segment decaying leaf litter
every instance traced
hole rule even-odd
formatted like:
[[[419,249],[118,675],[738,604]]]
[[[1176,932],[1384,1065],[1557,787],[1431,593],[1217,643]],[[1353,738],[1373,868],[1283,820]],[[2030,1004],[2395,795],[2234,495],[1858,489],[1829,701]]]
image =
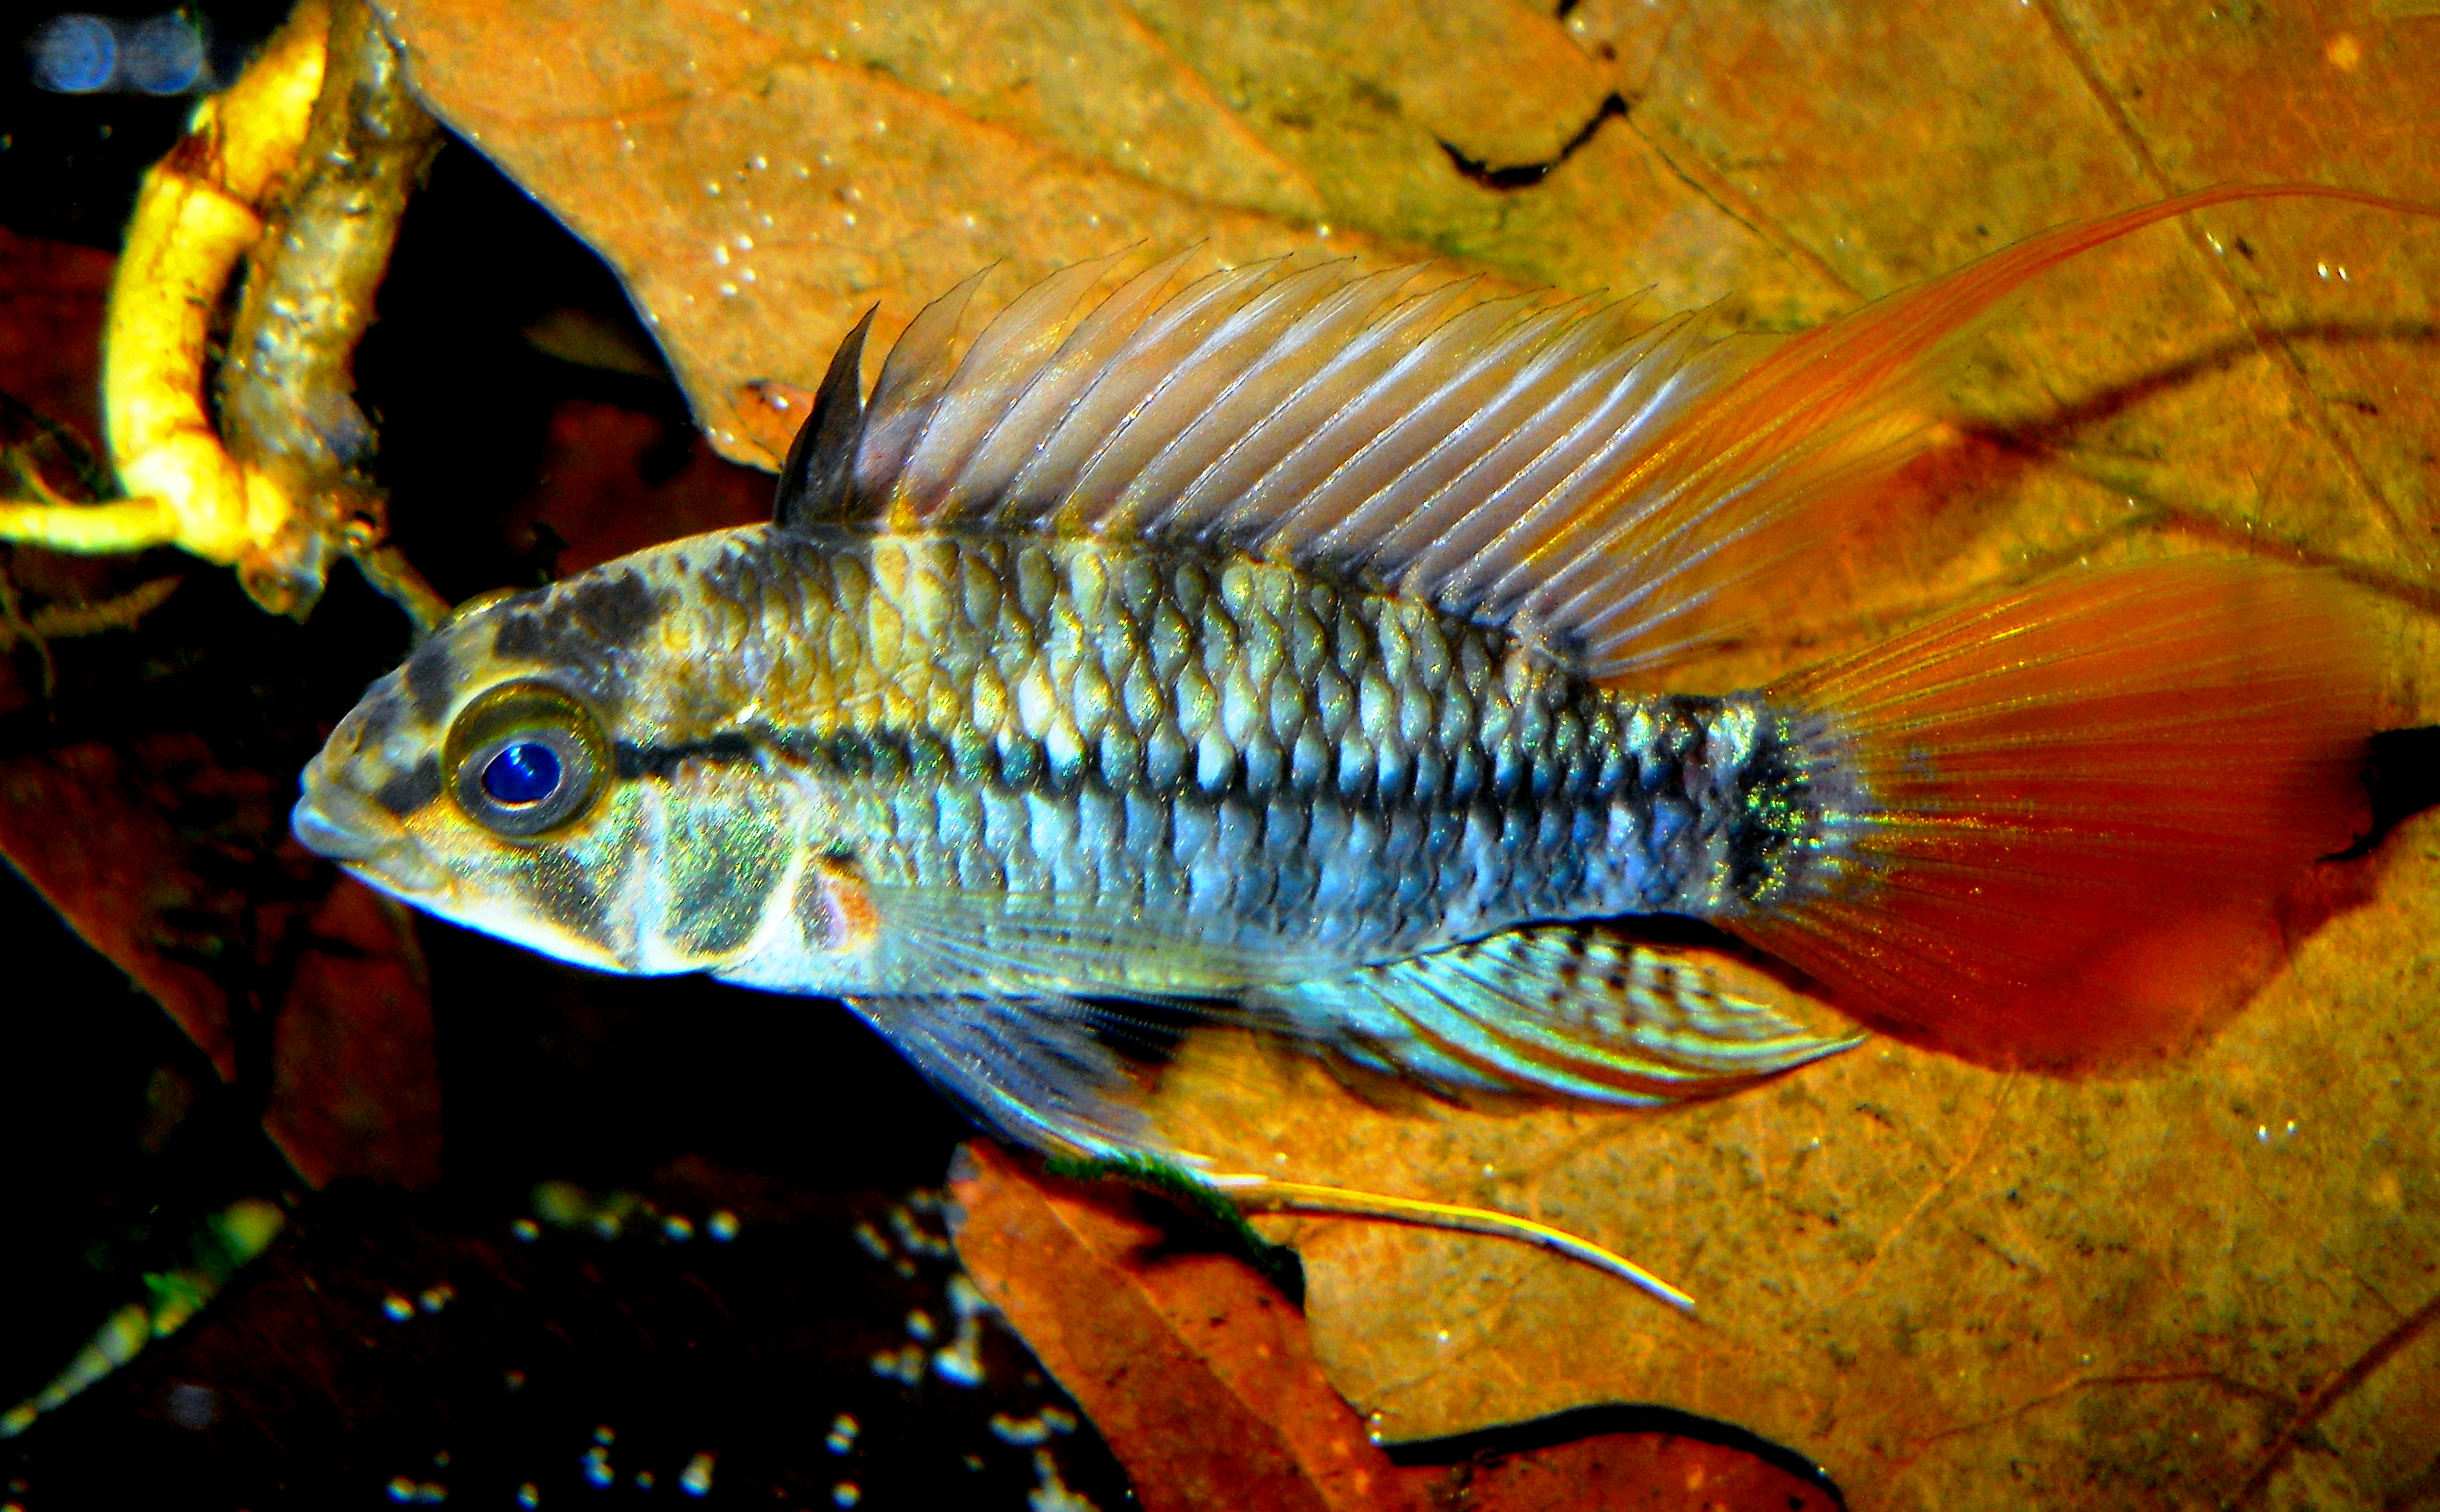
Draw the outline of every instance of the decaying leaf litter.
[[[2184,1193],[2210,1192],[2225,1152],[2193,1133],[2222,1100],[2234,1107],[2279,1084],[2276,1068],[2414,1064],[2416,972],[2410,932],[2371,922],[2414,917],[2413,868],[2424,860],[2412,829],[2395,841],[2373,902],[2311,938],[2297,972],[2272,989],[2202,1061],[2156,1081],[2098,1087],[2011,1082],[1892,1048],[1876,1063],[1851,1057],[1839,1078],[1861,1076],[1867,1063],[1893,1069],[1887,1084],[1813,1086],[1821,1096],[1818,1148],[1787,1134],[1790,1111],[1764,1117],[1752,1098],[1699,1111],[1716,1125],[1741,1116],[1761,1126],[1731,1137],[1660,1120],[1624,1124],[1552,1112],[1494,1121],[1419,1109],[1395,1121],[1403,1152],[1490,1154],[1486,1161],[1386,1157],[1381,1144],[1333,1167],[1334,1146],[1297,1143],[1286,1122],[1245,1148],[1248,1158],[1290,1154],[1301,1172],[1394,1188],[1386,1174],[1409,1174],[1419,1183],[1488,1164],[1495,1205],[1516,1204],[1614,1238],[1636,1238],[1651,1259],[1673,1264],[1672,1243],[1688,1248],[1681,1279],[1695,1280],[1731,1344],[1706,1351],[1622,1317],[1614,1337],[1631,1345],[1595,1361],[1566,1358],[1558,1368],[1535,1368],[1534,1342],[1581,1338],[1585,1319],[1603,1317],[1600,1296],[1579,1296],[1565,1282],[1552,1314],[1570,1321],[1563,1330],[1506,1326],[1455,1367],[1439,1366],[1446,1346],[1426,1347],[1431,1331],[1410,1325],[1434,1311],[1484,1317],[1480,1307],[1451,1308],[1446,1276],[1414,1257],[1439,1255],[1464,1275],[1500,1274],[1516,1288],[1510,1318],[1550,1279],[1475,1247],[1340,1229],[1318,1234],[1306,1244],[1314,1273],[1316,1330],[1340,1385],[1359,1404],[1384,1412],[1381,1427],[1400,1436],[1462,1421],[1497,1397],[1489,1416],[1590,1396],[1677,1396],[1657,1385],[1673,1369],[1683,1374],[1697,1410],[1714,1410],[1793,1443],[1839,1466],[1850,1485],[1936,1496],[1945,1477],[1970,1474],[1988,1457],[2102,1468],[2105,1492],[2112,1474],[2184,1481],[2223,1491],[2260,1464],[2275,1473],[2305,1473],[2257,1455],[2295,1420],[2284,1404],[2299,1351],[2313,1382],[2335,1381],[2350,1387],[2336,1413],[2320,1418],[2323,1436],[2343,1436],[2345,1412],[2408,1375],[2413,1350],[2356,1380],[2344,1369],[2390,1323],[2416,1315],[2412,1252],[2426,1241],[2393,1242],[2356,1272],[2368,1289],[2339,1321],[2291,1316],[2292,1290],[2203,1287],[2199,1299],[2180,1296],[2152,1335],[2128,1326],[2161,1300],[2141,1283],[2210,1274],[2209,1268],[2169,1260],[2158,1247],[2178,1236],[2176,1225],[2161,1226],[2139,1183],[2092,1191],[2095,1166],[2132,1172],[2126,1142],[2156,1146],[2161,1187]],[[2234,68],[2190,39],[2146,38],[2127,44],[2125,21],[2032,11],[1996,40],[1985,31],[1928,15],[1865,38],[1829,27],[1830,36],[1803,33],[1803,17],[1747,23],[1734,12],[1679,14],[1658,42],[1612,25],[1612,17],[1570,16],[1571,29],[1591,44],[1581,56],[1643,71],[1641,80],[1615,80],[1631,107],[1625,119],[1596,133],[1532,190],[1552,225],[1573,225],[1566,252],[1523,251],[1534,237],[1515,235],[1509,200],[1452,174],[1445,182],[1429,176],[1450,157],[1443,142],[1477,162],[1506,162],[1516,122],[1456,120],[1426,87],[1403,97],[1382,85],[1402,47],[1427,53],[1439,35],[1417,40],[1411,26],[1372,25],[1366,14],[1331,27],[1304,24],[1301,17],[1266,11],[1265,25],[1220,34],[1148,11],[1125,34],[1207,83],[1257,138],[1301,169],[1346,222],[1333,239],[1379,256],[1424,244],[1530,281],[1631,286],[1659,276],[1625,259],[1647,256],[1682,277],[1666,239],[1582,237],[1588,205],[1615,208],[1619,184],[1633,174],[1595,175],[1600,151],[1624,151],[1665,189],[1674,185],[1689,215],[1712,218],[1710,241],[1740,250],[1753,275],[1735,280],[1754,304],[1742,312],[1765,322],[1793,313],[1799,322],[1883,289],[1908,276],[1907,257],[1923,258],[1923,272],[1962,259],[1936,255],[1942,239],[1965,237],[1962,225],[1910,224],[1893,205],[1968,207],[1997,225],[1978,222],[1965,252],[1997,244],[2049,222],[2156,196],[2213,177],[2313,177],[2429,198],[2429,165],[2342,151],[2317,160],[2310,151],[2327,136],[2292,131],[2278,153],[2255,142],[2204,144],[2250,160],[2224,167],[2190,139],[2198,134],[2191,120],[2153,129],[2124,99],[2147,98],[2120,76],[2143,66],[2244,74],[2247,68],[2301,88],[2326,77],[2361,85],[2355,95],[2323,89],[2304,122],[2344,114],[2412,123],[2421,95],[2398,84],[2398,61],[2413,22],[2367,15],[2355,29],[2250,41]],[[2413,342],[2413,307],[2431,246],[2410,229],[2348,215],[2265,212],[2242,221],[2243,233],[2206,228],[2200,247],[2162,236],[2054,281],[2040,301],[2041,315],[1994,338],[1995,354],[1974,375],[1981,382],[1966,402],[1983,414],[2080,420],[2034,445],[1979,442],[2002,464],[2005,489],[1954,502],[1927,539],[1908,539],[1890,550],[1896,563],[1858,563],[1850,570],[1859,585],[1902,584],[1857,596],[1858,623],[1952,593],[1995,569],[2071,555],[2144,553],[2164,537],[2227,544],[2265,537],[2288,553],[2337,561],[2403,601],[2414,601],[2427,578],[2430,462],[2414,456],[2413,398],[2430,387],[2402,382],[2429,348]],[[841,325],[869,290],[791,288],[801,321],[726,322],[732,339],[741,329],[791,349],[749,354],[708,382],[673,308],[690,295],[712,309],[781,282],[781,205],[770,198],[739,214],[771,218],[752,246],[723,219],[780,155],[737,149],[777,139],[824,139],[820,133],[769,135],[768,121],[736,114],[753,80],[749,29],[718,39],[728,61],[748,57],[744,73],[707,86],[691,109],[681,79],[677,88],[623,96],[613,86],[605,102],[616,111],[632,110],[648,129],[627,137],[606,136],[598,120],[564,109],[564,71],[554,122],[480,115],[518,93],[498,89],[452,108],[445,16],[422,18],[404,7],[393,18],[401,26],[416,81],[445,117],[475,138],[623,266],[648,316],[655,316],[702,409],[712,417],[758,377],[809,380],[829,342],[812,329],[826,295]],[[1083,123],[1063,117],[1057,132],[989,94],[962,101],[933,88],[908,62],[922,47],[901,36],[893,81],[852,65],[825,69],[810,57],[821,37],[789,39],[777,63],[765,59],[773,98],[791,98],[775,81],[795,67],[850,104],[845,118],[871,118],[877,141],[895,128],[897,143],[929,128],[934,151],[945,143],[1006,151],[996,166],[1032,171],[1076,191],[1059,203],[1087,207],[1068,218],[1009,216],[1000,228],[1050,226],[1099,244],[1031,244],[1041,267],[1104,249],[1126,234],[1176,240],[1171,222],[1198,209],[1229,229],[1218,238],[1221,255],[1310,245],[1320,239],[1310,212],[1232,200],[1202,185],[1147,193],[1139,178],[1078,158],[1077,141],[1131,141],[1131,126],[1096,138],[1094,114],[1109,102],[1090,98]],[[1923,193],[1918,181],[1801,156],[1837,144],[1917,137],[1972,143],[1996,118],[1926,119],[1921,77],[1937,65],[1973,64],[2017,92],[1995,91],[2019,119],[2045,107],[2059,117],[2064,148],[2045,155],[2045,167],[2067,181],[2024,186],[1969,174],[1966,193]],[[1923,1388],[1928,1380],[1952,1378],[1956,1335],[1936,1313],[1958,1275],[2031,1284],[2019,1325],[2045,1321],[2048,1334],[1993,1341],[2007,1346],[1999,1365],[1981,1365],[1944,1401]],[[2030,1225],[2031,1243],[1971,1236],[1948,1210],[1964,1195],[1998,1179],[1976,1177],[1975,1163],[2009,1147],[2014,1120],[2024,1117],[2030,1143],[2024,1174],[2006,1190],[2048,1189],[2056,1203],[2068,1173],[2079,1181],[2088,1208],[2039,1209],[2018,1226]],[[675,240],[631,257],[613,226],[588,226],[578,195],[638,186],[619,176],[628,139],[667,148],[637,199],[689,233],[699,265],[657,290],[653,280]],[[2419,1165],[2334,1172],[2323,1153],[2272,1170],[2329,1210],[2328,1230],[2341,1236],[2377,1231],[2382,1193],[2415,1206],[2400,1194]],[[1333,1307],[1328,1275],[1335,1245],[1355,1263],[1396,1261],[1416,1282],[1390,1309],[1355,1321]],[[1755,1233],[1757,1209],[1768,1213],[1773,1147],[1785,1147],[1787,1163],[1775,1168],[1780,1192],[1823,1178],[1808,1250],[1779,1232]],[[2339,1085],[2297,1121],[2301,1138],[2320,1126],[2393,1130],[2377,1091]],[[1775,1325],[1744,1309],[1740,1284],[1816,1282],[1843,1263],[1844,1293],[1793,1307]],[[633,31],[600,22],[579,34],[616,66],[602,70],[612,86],[650,79],[650,43]],[[2324,342],[2337,355],[2263,332],[2262,310],[2321,317],[2355,341]],[[891,185],[832,184],[908,208],[959,203],[919,170]],[[1763,1197],[1733,1193],[1709,1208],[1686,1189],[1706,1164],[1756,1172]],[[2072,1418],[2093,1391],[2134,1391],[2163,1404],[2152,1416],[2112,1409],[2089,1427]],[[2263,1341],[2241,1348],[2191,1327],[2198,1301],[2241,1321]],[[919,278],[916,259],[901,257],[906,292],[920,298],[989,257],[966,245],[948,249],[963,259],[939,276]],[[2132,395],[2112,394],[2112,383],[2192,358],[2198,345],[2211,359],[2177,380]],[[2212,242],[2292,276],[2266,279],[2265,294],[2252,294],[2243,274],[2220,276]],[[1733,109],[1697,109],[1707,67],[1751,80]],[[1505,17],[1527,41],[1514,54],[1547,65],[1555,28],[1521,11]],[[2243,1415],[2197,1382],[2237,1381],[2244,1399],[2266,1404],[2232,1443],[2226,1425]],[[2305,305],[2294,281],[2313,262],[2336,264],[2337,277],[2317,276],[2344,303]],[[2054,1250],[2100,1254],[2107,1285],[2061,1279],[2070,1273]],[[2395,1030],[2367,1041],[2377,1053],[2331,1058],[2327,1047],[2334,1023],[2346,1042],[2386,1021]],[[1929,1291],[1898,1285],[1885,1257],[1922,1259]],[[2412,677],[2420,622],[2401,613],[2399,666]],[[1315,121],[1375,120],[1383,125],[1370,139],[1350,140]],[[2387,994],[2368,989],[2350,960],[2376,961],[2392,972]],[[1195,1129],[1188,1076],[1172,1077],[1178,1127]],[[1215,1153],[1230,1153],[1219,1128],[1232,1115],[1215,1108],[1204,1115],[1215,1127],[1194,1142]],[[1391,107],[1353,115],[1312,106],[1385,95]],[[1646,1166],[1598,1168],[1602,1157],[1652,1144]],[[1734,151],[1765,143],[1778,153],[1776,179]],[[2428,722],[2412,684],[2401,689],[2399,722]],[[1725,1278],[1706,1280],[1713,1254],[1738,1246],[1740,1236],[1752,1236],[1749,1253],[1725,1256]],[[2224,1201],[2210,1205],[2239,1229],[2263,1214]],[[1852,185],[1882,187],[1814,223]],[[1803,1097],[1819,1074],[1770,1089],[1763,1097]],[[2216,128],[2225,136],[2265,123],[2233,110]],[[1879,1122],[1839,1123],[1851,1099],[1876,1109]],[[2256,1122],[2256,1147],[2275,1147],[2285,1119]],[[820,222],[801,245],[838,246],[841,230]],[[2060,1296],[2098,1294],[2089,1326]],[[2236,1253],[2282,1280],[2278,1246],[2252,1262],[2245,1244]],[[1939,1262],[1938,1243],[1953,1237],[1970,1258],[1964,1264]],[[2070,176],[2060,161],[2090,143],[2089,171]],[[2404,130],[2378,136],[2394,158],[2417,137]],[[1330,1108],[1345,1107],[1344,1094],[1316,1082],[1311,1096]],[[852,226],[855,200],[816,203]],[[1606,266],[1552,268],[1567,257],[1617,258]],[[2372,1000],[2366,1017],[2332,1012],[2354,995]],[[1752,290],[1807,290],[1773,308]],[[601,160],[591,165],[568,145],[589,133]],[[2061,1162],[2061,1130],[2091,1130]],[[531,33],[533,57],[572,33]],[[722,140],[718,126],[723,108],[747,128]],[[1241,1068],[1237,1075],[1304,1074],[1295,1065]],[[2385,293],[2378,322],[2348,319]],[[686,60],[687,39],[663,61],[674,78]],[[2143,311],[2154,329],[2125,329],[2125,311]],[[500,58],[520,56],[511,39],[485,39]],[[1573,137],[1581,114],[1552,130],[1560,145]],[[1811,72],[1752,66],[1800,57]],[[905,240],[869,232],[864,247],[893,247]],[[2285,242],[2282,224],[2310,228],[2307,240]],[[539,141],[542,166],[520,160],[519,148]],[[2392,1474],[2375,1456],[2358,1468],[2376,1477]],[[2223,1064],[2244,1035],[2267,1036]],[[1810,116],[1850,130],[1803,130]],[[2289,1357],[2279,1371],[2250,1368],[2273,1356]],[[1017,262],[1028,243],[991,249]],[[2291,1254],[2286,1263],[2297,1273],[2321,1268]],[[1754,1414],[1785,1410],[1785,1422],[1756,1422]],[[2313,977],[2315,963],[2340,952],[2323,978]],[[1876,1236],[1842,1246],[1835,1240],[1857,1232]],[[1905,1469],[1907,1479],[1876,1474],[1874,1466]],[[1361,171],[1372,155],[1390,171]],[[1438,183],[1445,204],[1424,205]],[[1821,76],[1845,59],[1846,75]],[[2273,1031],[2282,1021],[2294,1030],[2285,1040]],[[2069,1361],[2069,1355],[2096,1354],[2097,1361]],[[1878,1144],[1872,1130],[1886,1127],[1892,1137]],[[916,169],[924,166],[921,145],[910,155]],[[986,161],[980,151],[962,153],[967,162]]]
[[[1523,11],[1104,12],[1111,76],[1165,87],[1061,92],[995,75],[981,58],[1068,55],[1068,25],[1003,11],[978,31],[946,9],[885,27],[852,10],[595,19],[578,33],[590,99],[575,95],[565,16],[480,19],[446,5],[389,7],[424,98],[618,264],[722,445],[754,457],[737,398],[756,379],[810,384],[834,333],[877,297],[888,321],[978,263],[1006,258],[1012,283],[1125,242],[1207,239],[1223,258],[1320,245],[1319,194],[1335,245],[1379,257],[1423,248],[1527,282],[1655,289],[1659,309],[1729,296],[1731,319],[1794,327],[2044,226],[2220,178],[2302,177],[2429,199],[2434,186],[2429,21],[2377,12],[2191,21],[2065,7],[1884,10],[1578,8],[1562,23]],[[1940,1504],[2009,1475],[2045,1502],[2105,1504],[2140,1491],[2203,1501],[2286,1485],[2375,1503],[2425,1469],[2401,1424],[2430,1417],[2418,1331],[2432,1293],[2416,1073],[2431,1059],[2429,821],[2400,832],[2355,907],[2300,943],[2295,966],[2199,1058],[2145,1076],[2077,1083],[2008,1076],[1885,1044],[1744,1096],[1651,1120],[1366,1106],[1308,1065],[1211,1037],[1168,1080],[1169,1128],[1224,1160],[1517,1208],[1642,1254],[1705,1299],[1704,1324],[1660,1319],[1593,1277],[1473,1241],[1364,1225],[1300,1224],[1319,1353],[1338,1386],[1390,1436],[1421,1435],[1599,1398],[1661,1399],[1730,1418],[1820,1456],[1864,1504]],[[2431,232],[2352,212],[2263,208],[2212,213],[2059,274],[1985,344],[1957,400],[1979,426],[1938,521],[1824,570],[1850,607],[1832,641],[2025,564],[2204,544],[2338,564],[2390,601],[2401,725],[2433,718],[2424,677],[2432,569]],[[1529,190],[1502,194],[1449,171],[1445,143],[1478,163],[1547,157],[1614,90],[1629,107]],[[1459,26],[1490,28],[1466,66],[1525,69],[1535,88],[1434,93]],[[1144,100],[1204,112],[1203,151],[1161,157]],[[500,71],[547,58],[552,95],[499,87]],[[1468,101],[1551,100],[1547,114],[1468,114]],[[1236,1088],[1268,1077],[1281,1093],[1249,1108]]]
[[[1147,1508],[1249,1507],[1368,1512],[1462,1504],[1497,1512],[1567,1508],[1582,1512],[1696,1505],[1716,1511],[1793,1512],[1834,1504],[1834,1493],[1815,1480],[1733,1446],[1675,1435],[1651,1425],[1630,1433],[1611,1430],[1628,1413],[1597,1413],[1579,1424],[1543,1423],[1551,1438],[1523,1453],[1514,1434],[1488,1434],[1507,1450],[1452,1440],[1393,1458],[1369,1438],[1364,1423],[1326,1382],[1292,1302],[1225,1247],[1195,1244],[1196,1220],[1159,1203],[1112,1204],[1108,1188],[1043,1178],[1025,1157],[978,1143],[954,1162],[949,1191],[959,1252],[981,1290],[1077,1399],[1136,1478],[1137,1494]]]

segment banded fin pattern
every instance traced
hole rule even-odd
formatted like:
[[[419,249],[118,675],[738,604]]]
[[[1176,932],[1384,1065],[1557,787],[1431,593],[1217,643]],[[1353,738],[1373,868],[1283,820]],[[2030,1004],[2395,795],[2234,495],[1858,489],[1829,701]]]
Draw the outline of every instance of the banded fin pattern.
[[[1265,990],[1252,1001],[1319,1038],[1332,1038],[1352,1059],[1442,1090],[1553,1094],[1614,1106],[1643,1107],[1713,1094],[1850,1048],[1864,1036],[1828,1014],[1803,1014],[1785,993],[1766,994],[1749,982],[1732,983],[1695,952],[1645,941],[1598,924],[1548,926],[1511,932],[1341,977]]]
[[[1187,542],[1360,577],[1534,642],[1594,678],[1640,679],[1733,628],[1719,613],[1732,596],[1749,602],[1843,520],[1846,507],[1930,444],[1938,379],[1957,336],[2000,300],[2057,262],[2165,219],[2229,201],[2307,195],[2413,209],[2377,197],[2309,185],[2225,185],[2045,233],[1798,336],[1713,335],[1698,316],[1677,315],[1638,330],[1629,306],[1528,296],[1481,299],[1465,279],[1431,285],[1420,270],[1265,262],[1211,273],[1172,291],[1189,255],[1166,259],[1090,302],[1112,259],[1072,266],[1022,293],[957,356],[959,328],[981,274],[921,311],[887,358],[869,404],[844,423],[793,452],[781,499],[835,496],[828,480],[851,479],[850,514],[880,528],[1043,530]]]

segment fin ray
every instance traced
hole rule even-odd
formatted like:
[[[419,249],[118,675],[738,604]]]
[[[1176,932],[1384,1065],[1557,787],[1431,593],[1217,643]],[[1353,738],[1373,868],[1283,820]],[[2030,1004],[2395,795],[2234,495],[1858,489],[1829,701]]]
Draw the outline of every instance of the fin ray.
[[[1854,1026],[1804,1008],[1756,974],[1729,975],[1716,956],[1640,940],[1608,925],[1565,924],[1531,927],[1336,978],[1263,989],[1251,1001],[1314,1041],[1338,1046],[1356,1059],[1449,1092],[1523,1093],[1642,1108],[1723,1092],[1851,1047],[1863,1037]]]
[[[1135,1154],[1170,1155],[1134,1103],[1138,1094],[1121,1059],[1095,1037],[1096,1016],[1088,1005],[1064,997],[1019,998],[975,995],[847,997],[846,1005],[910,1061],[925,1079],[979,1122],[1029,1147],[1059,1154],[1104,1159]]]
[[[867,883],[884,933],[957,989],[1014,992],[1046,990],[1153,1000],[1227,997],[1248,986],[1342,971],[1348,964],[1337,956],[1217,922],[1205,922],[1085,896]],[[1010,964],[1027,963],[1020,976]]]
[[[2376,726],[2380,657],[2342,585],[2322,575],[2238,560],[2193,559],[2079,571],[1985,602],[1804,675],[1770,695],[1823,721],[1805,740],[1816,765],[1857,785],[1829,817],[1817,871],[1769,906],[1722,922],[1734,933],[1818,978],[1870,1020],[1982,1059],[2063,1065],[2170,1047],[2243,997],[2278,962],[2277,897],[2315,859],[2343,845],[2360,818],[2365,734]]]
[[[814,400],[812,409],[791,444],[776,492],[773,522],[782,528],[801,530],[818,525],[845,523],[853,513],[851,481],[866,418],[861,374],[863,350],[878,306],[869,308],[835,351]]]
[[[2399,201],[2307,185],[2224,185],[2045,233],[1797,336],[1714,335],[1685,316],[1631,334],[1618,306],[1542,306],[1540,296],[1480,298],[1463,279],[1401,296],[1415,274],[1292,260],[1226,269],[1167,293],[1186,254],[1128,279],[1079,318],[1074,311],[1106,264],[1080,264],[1019,297],[954,362],[951,354],[973,278],[917,315],[886,361],[862,426],[853,472],[858,499],[889,502],[891,519],[940,526],[1136,532],[1371,577],[1453,613],[1506,627],[1603,680],[1642,677],[1735,629],[1860,496],[1930,444],[1939,373],[1959,334],[2000,299],[2055,263],[2174,215],[2233,201],[2305,194],[2417,211]]]

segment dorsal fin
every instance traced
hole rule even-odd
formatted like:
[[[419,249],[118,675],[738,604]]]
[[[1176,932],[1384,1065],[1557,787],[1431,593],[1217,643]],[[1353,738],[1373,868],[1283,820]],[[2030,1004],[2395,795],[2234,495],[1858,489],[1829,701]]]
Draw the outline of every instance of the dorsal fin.
[[[849,489],[866,418],[861,374],[863,349],[878,305],[869,309],[835,350],[805,421],[799,426],[782,468],[775,496],[774,521],[780,527],[801,529],[816,524],[844,522],[853,511]]]
[[[2309,185],[2226,185],[2045,233],[1795,337],[1711,333],[1688,314],[1637,331],[1624,305],[1479,295],[1463,281],[1417,288],[1418,271],[1280,261],[1223,270],[1169,291],[1184,256],[1130,278],[1079,318],[1074,312],[1105,264],[1072,267],[1020,295],[956,360],[955,333],[976,278],[920,313],[888,357],[856,446],[852,486],[862,516],[899,530],[959,525],[1189,541],[1360,577],[1537,642],[1597,678],[1650,672],[1727,631],[1722,604],[1759,602],[1871,486],[1921,454],[1934,433],[1936,381],[1956,336],[2004,296],[2055,263],[2161,220],[2229,201],[2301,194],[2418,210],[2379,197]]]

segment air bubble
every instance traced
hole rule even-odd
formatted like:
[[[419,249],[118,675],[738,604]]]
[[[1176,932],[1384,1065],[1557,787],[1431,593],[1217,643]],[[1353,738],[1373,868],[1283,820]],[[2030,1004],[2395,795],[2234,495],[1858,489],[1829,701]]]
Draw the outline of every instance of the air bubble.
[[[117,37],[109,20],[96,15],[72,13],[54,17],[27,40],[31,71],[36,87],[55,93],[88,94],[107,89],[117,72]]]
[[[836,1416],[825,1440],[825,1446],[833,1455],[844,1455],[850,1451],[860,1430],[858,1420],[851,1414],[842,1413]]]

